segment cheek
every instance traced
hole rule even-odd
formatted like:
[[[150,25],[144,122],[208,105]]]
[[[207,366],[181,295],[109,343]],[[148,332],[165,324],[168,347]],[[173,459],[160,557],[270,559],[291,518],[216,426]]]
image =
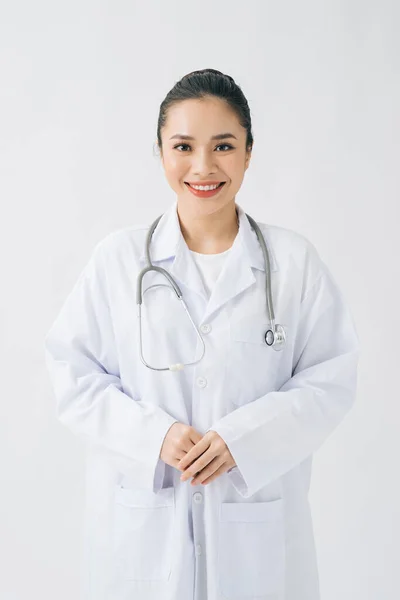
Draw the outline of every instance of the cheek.
[[[234,180],[234,185],[235,185],[238,190],[242,184],[244,178],[244,174],[242,171],[239,175],[237,174]]]
[[[176,189],[180,187],[181,187],[181,181],[183,177],[183,173],[182,175],[181,169],[175,169],[170,166],[169,166],[168,170],[165,170],[165,175],[168,182],[171,187],[171,188]]]
[[[167,178],[170,183],[175,183],[180,180],[182,180],[185,175],[186,171],[185,165],[184,165],[182,160],[178,160],[172,157],[164,166],[165,172]]]
[[[223,166],[226,173],[232,182],[239,185],[242,181],[244,176],[244,168],[242,162],[232,157],[232,160],[227,161]]]

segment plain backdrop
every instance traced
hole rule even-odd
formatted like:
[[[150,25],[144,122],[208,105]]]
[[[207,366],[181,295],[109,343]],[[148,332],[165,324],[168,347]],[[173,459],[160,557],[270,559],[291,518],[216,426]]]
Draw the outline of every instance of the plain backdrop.
[[[254,154],[236,201],[255,219],[301,232],[315,245],[340,286],[353,313],[362,348],[357,399],[353,409],[315,455],[310,495],[318,554],[322,600],[398,600],[400,592],[398,539],[400,535],[399,444],[400,399],[396,382],[399,358],[399,186],[400,83],[399,4],[395,1],[342,0],[288,1],[112,1],[72,0],[60,2],[24,0],[0,4],[0,352],[1,365],[0,440],[0,597],[9,600],[68,600],[80,598],[81,540],[84,494],[84,445],[55,419],[55,401],[44,363],[44,337],[98,241],[114,229],[151,222],[175,200],[154,147],[159,106],[171,87],[187,72],[209,67],[231,74],[247,96],[253,120]]]

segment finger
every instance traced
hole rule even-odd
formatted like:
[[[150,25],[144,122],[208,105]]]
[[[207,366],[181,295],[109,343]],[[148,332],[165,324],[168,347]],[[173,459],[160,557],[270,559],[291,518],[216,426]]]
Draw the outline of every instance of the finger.
[[[183,448],[184,454],[185,456],[202,438],[202,437],[196,430],[192,428],[192,429],[189,433],[188,437],[181,443],[181,448]]]
[[[199,484],[212,475],[220,466],[224,464],[225,461],[223,457],[219,456],[215,456],[213,460],[208,463],[202,470],[194,474],[194,480],[191,482],[194,483]]]
[[[180,464],[180,468],[186,469],[190,465],[200,456],[207,450],[208,446],[207,441],[200,440],[200,442],[191,448],[191,449],[181,461]]]
[[[180,465],[182,459],[186,457],[187,453],[194,447],[193,443],[191,441],[187,441],[183,450],[177,451],[177,453],[175,459],[175,465],[174,465],[178,470],[182,471],[186,470]],[[192,462],[188,464],[186,468],[192,464],[194,463]]]
[[[187,452],[181,450],[175,460],[175,465],[177,469],[183,472],[186,470],[184,469],[189,467],[193,464],[192,460],[186,467],[181,467],[182,461],[187,455]],[[193,447],[192,445],[191,448]]]
[[[189,435],[190,440],[192,441],[195,446],[203,437],[203,435],[199,433],[196,429],[192,428]]]
[[[191,435],[181,442],[180,446],[180,450],[176,451],[175,462],[175,467],[179,470],[183,471],[185,469],[181,467],[180,462],[187,454],[196,444],[193,441],[193,439],[197,439],[198,436],[195,438]],[[196,434],[196,430],[192,430],[195,432]]]
[[[174,463],[175,467],[179,468],[179,466],[178,466],[181,460],[186,456],[186,452],[182,450],[178,451],[174,459]]]
[[[200,474],[200,477],[196,477],[191,483],[194,485],[200,485],[198,484],[206,485],[216,479],[225,472],[227,471],[227,467],[226,463],[223,463],[223,464],[211,474],[203,478],[203,474]]]
[[[188,467],[185,470],[181,477],[181,481],[185,481],[191,477],[201,473],[201,471],[211,463],[215,457],[215,453],[214,455],[209,448],[208,451],[204,453],[201,457]]]
[[[192,467],[195,463],[195,461],[199,458],[203,457],[207,450],[206,450],[200,454],[199,455],[198,457],[194,458],[187,463],[182,469],[184,471],[190,467]],[[181,462],[180,463],[181,465]]]
[[[194,445],[191,441],[190,439],[186,439],[186,441],[181,444],[181,450],[183,450],[185,455],[194,447]]]

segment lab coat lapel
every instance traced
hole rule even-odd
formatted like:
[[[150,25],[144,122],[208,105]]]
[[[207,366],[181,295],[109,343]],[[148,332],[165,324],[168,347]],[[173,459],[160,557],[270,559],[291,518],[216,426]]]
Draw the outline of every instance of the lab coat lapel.
[[[256,284],[257,280],[253,268],[265,272],[265,265],[263,253],[256,233],[251,226],[246,214],[242,207],[236,203],[236,207],[238,211],[239,223],[239,229],[226,261],[215,285],[204,315],[204,320],[208,320],[212,315],[245,290]],[[269,255],[271,273],[278,270],[276,259],[268,240],[264,237],[267,247]]]
[[[168,271],[176,281],[182,292],[184,299],[187,292],[185,288],[199,295],[207,302],[207,294],[200,274],[184,238],[181,231],[177,210],[177,201],[175,201],[167,211],[162,216],[153,234],[150,246],[150,257],[153,265],[161,267]],[[145,249],[143,248],[140,260],[142,266],[146,265],[145,254]]]
[[[175,259],[170,268],[170,273],[177,281],[182,283],[189,289],[202,297],[205,303],[207,303],[207,295],[200,273],[183,236],[181,235],[178,244]],[[182,292],[185,296],[185,290],[181,289]]]
[[[241,241],[241,237],[237,235],[217,280],[213,288],[203,319],[209,321],[213,314],[220,309],[227,303],[247,288],[255,284],[256,280],[250,265],[246,258]]]

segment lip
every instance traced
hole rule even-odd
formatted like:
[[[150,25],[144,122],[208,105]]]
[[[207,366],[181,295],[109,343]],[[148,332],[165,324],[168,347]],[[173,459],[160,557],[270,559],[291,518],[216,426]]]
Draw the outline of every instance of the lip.
[[[202,185],[202,186],[219,184],[221,183],[225,183],[227,182],[213,180],[214,181],[210,180],[206,181],[186,181],[184,182],[190,185]]]
[[[190,192],[190,193],[199,198],[205,199],[213,197],[219,194],[221,190],[227,182],[220,182],[220,185],[215,189],[210,190],[206,191],[198,190],[194,188],[189,184],[185,182],[185,184]]]

